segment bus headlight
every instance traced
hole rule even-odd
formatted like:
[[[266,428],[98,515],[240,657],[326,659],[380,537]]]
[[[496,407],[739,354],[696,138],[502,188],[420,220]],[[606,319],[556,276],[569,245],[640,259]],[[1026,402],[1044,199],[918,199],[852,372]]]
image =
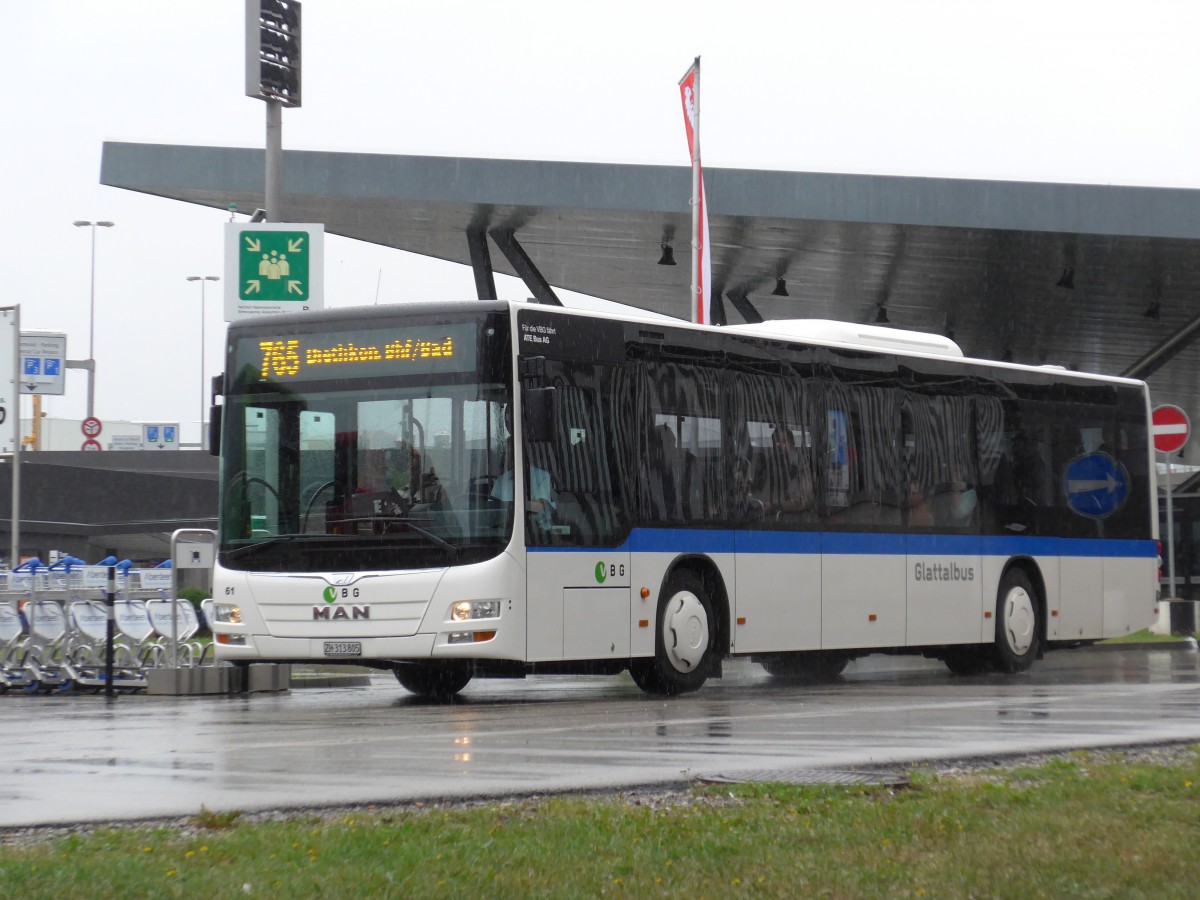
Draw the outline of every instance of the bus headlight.
[[[227,604],[221,604],[219,603],[215,605],[215,620],[220,623],[237,624],[241,624],[241,612],[239,606]]]
[[[461,601],[452,605],[450,612],[450,621],[466,621],[476,619],[483,619],[498,618],[500,614],[500,601]]]

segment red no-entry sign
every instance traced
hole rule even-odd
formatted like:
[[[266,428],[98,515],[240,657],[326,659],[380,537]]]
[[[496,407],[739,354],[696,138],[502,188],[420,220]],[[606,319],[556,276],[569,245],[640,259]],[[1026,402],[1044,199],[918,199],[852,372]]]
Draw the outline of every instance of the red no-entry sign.
[[[1162,453],[1172,453],[1182,448],[1186,443],[1190,434],[1190,423],[1186,414],[1180,407],[1172,405],[1162,405],[1152,411],[1152,432],[1155,449]]]

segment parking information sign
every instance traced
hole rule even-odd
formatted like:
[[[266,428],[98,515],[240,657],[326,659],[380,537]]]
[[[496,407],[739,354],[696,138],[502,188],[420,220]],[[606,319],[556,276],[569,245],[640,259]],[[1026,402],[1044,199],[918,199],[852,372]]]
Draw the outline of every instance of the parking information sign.
[[[282,312],[301,312],[323,308],[323,246],[324,228],[322,224],[266,223],[235,223],[226,224],[225,243],[225,318],[231,322],[250,316]]]
[[[143,424],[142,429],[142,449],[147,450],[179,450],[178,424]]]
[[[20,342],[20,394],[63,395],[65,391],[66,334],[58,333],[22,332]]]

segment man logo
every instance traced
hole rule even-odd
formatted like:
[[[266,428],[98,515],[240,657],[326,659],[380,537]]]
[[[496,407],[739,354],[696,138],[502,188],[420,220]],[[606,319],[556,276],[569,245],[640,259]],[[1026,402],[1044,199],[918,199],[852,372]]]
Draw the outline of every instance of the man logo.
[[[314,620],[351,620],[370,619],[370,606],[353,606],[348,609],[344,606],[334,608],[313,606],[312,611]]]

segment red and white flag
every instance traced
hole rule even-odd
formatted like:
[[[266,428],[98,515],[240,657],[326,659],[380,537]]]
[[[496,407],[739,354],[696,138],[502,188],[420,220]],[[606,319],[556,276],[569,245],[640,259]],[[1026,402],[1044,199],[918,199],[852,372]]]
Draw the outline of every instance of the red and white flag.
[[[693,263],[691,285],[692,296],[691,311],[692,321],[703,324],[711,324],[711,269],[708,247],[708,228],[700,153],[699,124],[699,104],[700,58],[698,56],[679,84],[693,172],[693,188],[691,201],[693,210],[692,233],[692,259]]]

